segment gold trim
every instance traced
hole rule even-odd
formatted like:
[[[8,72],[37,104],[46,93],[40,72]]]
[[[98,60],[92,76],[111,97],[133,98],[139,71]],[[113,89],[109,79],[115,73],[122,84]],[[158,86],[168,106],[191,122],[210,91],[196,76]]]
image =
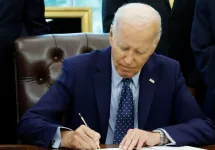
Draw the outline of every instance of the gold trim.
[[[88,7],[46,7],[45,10],[45,17],[48,18],[58,18],[56,17],[65,18],[81,18],[81,28],[82,32],[92,32],[92,8]]]

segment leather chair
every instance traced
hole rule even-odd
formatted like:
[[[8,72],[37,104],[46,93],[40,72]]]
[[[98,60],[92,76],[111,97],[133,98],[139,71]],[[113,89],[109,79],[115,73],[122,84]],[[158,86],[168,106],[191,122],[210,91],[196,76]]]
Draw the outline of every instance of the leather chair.
[[[20,38],[15,41],[15,54],[16,76],[17,102],[18,104],[18,118],[22,117],[23,113],[38,101],[43,94],[53,85],[56,79],[60,75],[63,59],[69,57],[79,54],[89,52],[95,49],[101,49],[109,46],[108,34],[79,33],[73,33],[71,34],[52,34],[39,36]]]

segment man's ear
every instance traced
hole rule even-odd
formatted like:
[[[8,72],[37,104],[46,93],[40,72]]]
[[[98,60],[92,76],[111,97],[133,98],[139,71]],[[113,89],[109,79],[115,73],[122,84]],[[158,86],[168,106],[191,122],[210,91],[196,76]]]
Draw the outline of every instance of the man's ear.
[[[113,34],[113,25],[110,26],[109,37],[109,42],[112,47]]]
[[[158,45],[160,40],[160,35],[158,38],[157,36],[154,42],[154,49],[156,49]]]
[[[160,35],[157,39],[156,44],[156,48],[157,46],[158,45],[160,40]]]

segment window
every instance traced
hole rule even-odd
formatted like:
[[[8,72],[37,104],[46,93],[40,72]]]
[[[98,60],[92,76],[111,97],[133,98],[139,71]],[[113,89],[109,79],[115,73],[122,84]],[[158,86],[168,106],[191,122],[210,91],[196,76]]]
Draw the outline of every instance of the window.
[[[102,33],[102,11],[101,13],[102,5],[102,0],[45,0],[45,6],[59,6],[65,7],[70,6],[79,7],[77,6],[85,7],[83,6],[91,7],[93,12],[93,17],[92,15],[93,21],[92,19],[93,27],[93,32],[96,33]]]

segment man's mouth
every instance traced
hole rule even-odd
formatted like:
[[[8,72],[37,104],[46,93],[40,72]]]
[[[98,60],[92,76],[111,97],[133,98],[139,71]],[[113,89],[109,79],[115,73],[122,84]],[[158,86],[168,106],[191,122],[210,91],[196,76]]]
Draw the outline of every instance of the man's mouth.
[[[128,71],[132,70],[132,68],[126,67],[122,65],[120,65],[122,69]]]

